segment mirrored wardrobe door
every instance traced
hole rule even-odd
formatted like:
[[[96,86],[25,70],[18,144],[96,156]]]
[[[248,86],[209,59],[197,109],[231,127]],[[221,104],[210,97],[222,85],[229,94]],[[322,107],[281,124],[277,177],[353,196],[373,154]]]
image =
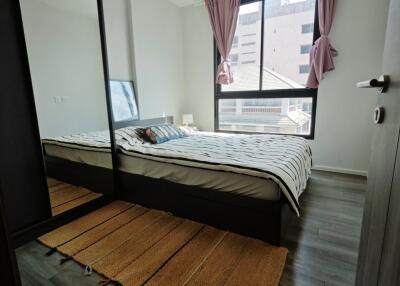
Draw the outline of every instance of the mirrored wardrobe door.
[[[103,67],[102,43],[98,16],[97,0],[20,0],[21,10],[33,88],[47,177],[50,202],[53,216],[60,214],[104,196],[112,194],[113,186],[112,153],[107,109],[105,73]]]

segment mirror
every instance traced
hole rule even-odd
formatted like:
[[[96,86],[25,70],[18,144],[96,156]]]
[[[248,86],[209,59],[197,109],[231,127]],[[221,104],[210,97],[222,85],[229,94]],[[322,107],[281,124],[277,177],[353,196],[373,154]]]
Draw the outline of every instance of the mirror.
[[[97,0],[20,0],[24,30],[39,128],[42,142],[45,166],[48,178],[49,197],[53,216],[60,214],[109,194],[113,192],[113,183],[112,160],[107,108],[105,74],[103,68],[103,60]]]

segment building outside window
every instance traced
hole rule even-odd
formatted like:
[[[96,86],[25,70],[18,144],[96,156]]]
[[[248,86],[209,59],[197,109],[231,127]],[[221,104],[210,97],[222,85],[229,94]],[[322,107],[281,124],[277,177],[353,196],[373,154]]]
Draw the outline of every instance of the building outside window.
[[[238,64],[239,56],[238,54],[230,54],[229,59],[231,66],[236,66]]]
[[[307,24],[303,24],[301,28],[302,33],[304,34],[309,33],[313,33],[314,25],[314,23],[309,23]]]
[[[300,48],[300,54],[305,54],[309,55],[310,51],[311,51],[312,45],[310,44],[306,44],[308,45],[301,45]]]
[[[305,65],[300,65],[299,68],[299,73],[302,74],[307,74],[308,76],[309,70],[309,65],[307,64]]]
[[[239,43],[238,38],[238,36],[235,36],[233,40],[232,47],[233,48],[237,48]]]
[[[251,46],[256,45],[256,42],[246,42],[248,43],[244,43],[242,44],[243,48],[245,46]]]
[[[258,18],[258,13],[256,12],[252,13],[247,13],[239,15],[239,20],[238,20],[240,25],[251,25],[257,22]]]

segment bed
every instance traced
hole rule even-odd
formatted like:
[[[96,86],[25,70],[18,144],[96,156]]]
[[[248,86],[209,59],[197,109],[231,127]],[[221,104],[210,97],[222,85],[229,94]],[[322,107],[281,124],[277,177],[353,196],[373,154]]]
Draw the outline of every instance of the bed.
[[[124,138],[124,134],[116,131],[119,153],[118,197],[147,207],[165,210],[177,215],[257,238],[279,245],[283,234],[291,216],[300,214],[299,197],[305,189],[311,168],[311,151],[305,139],[299,137],[270,135],[239,135],[196,132],[187,137],[153,145],[148,143],[142,144]],[[111,166],[106,164],[104,159],[109,153],[102,148],[101,136],[92,142],[72,141],[64,140],[44,141],[44,148],[47,156],[76,164],[90,166],[95,169],[110,170]],[[137,121],[128,125],[144,125],[143,122]]]
[[[99,132],[92,132],[80,134],[48,138],[42,139],[42,144],[45,162],[47,176],[54,178],[67,183],[85,187],[95,192],[105,194],[112,195],[114,178],[113,174],[110,142],[109,135],[109,131],[101,131]]]

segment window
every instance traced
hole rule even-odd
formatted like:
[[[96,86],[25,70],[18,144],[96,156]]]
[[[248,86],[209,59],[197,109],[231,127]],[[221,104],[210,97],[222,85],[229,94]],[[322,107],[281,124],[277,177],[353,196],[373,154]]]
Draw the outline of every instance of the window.
[[[306,44],[308,45],[301,45],[300,48],[300,54],[309,54],[311,50],[312,46],[311,44]]]
[[[251,13],[245,13],[241,15],[239,15],[239,24],[242,25],[250,25],[256,23],[259,19],[260,17],[259,13],[255,12]]]
[[[220,99],[218,104],[219,108],[219,130],[225,131],[248,132],[279,133],[305,135],[309,135],[311,130],[311,109],[308,107],[312,105],[313,98],[283,98],[259,99],[255,98],[253,99]]]
[[[314,36],[313,30],[316,13],[316,0],[242,0],[235,36],[241,44],[235,50],[235,54],[240,54],[240,60],[231,69],[234,75],[234,83],[229,85],[216,85],[215,92],[215,131],[290,134],[313,138],[314,134],[316,102],[317,89],[305,88],[309,70],[308,59],[303,55],[309,53],[314,39],[320,35],[318,30]],[[216,64],[222,60],[217,50]],[[248,36],[252,35],[250,43]],[[310,28],[310,32],[303,32]]]
[[[313,33],[314,27],[314,23],[310,23],[308,24],[303,24],[302,27],[301,32],[302,30],[302,34]]]
[[[302,74],[308,74],[309,72],[309,65],[307,64],[303,65],[299,65],[299,73]]]
[[[238,54],[230,54],[229,60],[232,67],[233,66],[234,66],[238,64],[239,56]]]

